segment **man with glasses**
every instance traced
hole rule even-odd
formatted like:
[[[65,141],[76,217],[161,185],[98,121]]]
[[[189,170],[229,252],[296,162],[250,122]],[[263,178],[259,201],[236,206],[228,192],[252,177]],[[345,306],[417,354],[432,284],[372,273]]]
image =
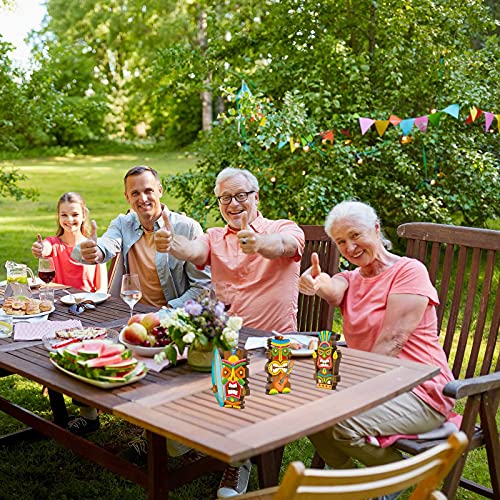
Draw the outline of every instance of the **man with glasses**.
[[[193,263],[199,268],[211,266],[212,282],[216,295],[229,309],[229,314],[242,317],[244,326],[271,331],[286,332],[297,331],[298,281],[300,270],[300,261],[304,246],[304,234],[297,224],[288,220],[271,220],[264,218],[258,210],[259,188],[257,178],[247,170],[227,168],[220,172],[216,179],[215,194],[218,200],[221,214],[227,224],[224,228],[211,228],[202,236],[190,241],[175,231],[165,218],[164,228],[157,234],[157,250]],[[218,490],[218,498],[226,498],[244,493],[247,488],[251,465],[248,461],[243,464],[235,464],[226,468]]]

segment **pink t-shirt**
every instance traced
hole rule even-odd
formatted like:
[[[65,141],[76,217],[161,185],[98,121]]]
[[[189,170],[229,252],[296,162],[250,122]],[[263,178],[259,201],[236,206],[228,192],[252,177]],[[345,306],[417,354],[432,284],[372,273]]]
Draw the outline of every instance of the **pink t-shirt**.
[[[52,251],[50,255],[53,259],[56,271],[56,275],[53,282],[69,286],[91,292],[97,291],[101,287],[100,278],[100,267],[106,264],[94,265],[87,265],[76,262],[70,257],[75,246],[70,246],[61,241],[59,237],[54,236],[45,238],[52,246]]]
[[[409,337],[397,357],[416,362],[440,367],[440,374],[413,389],[414,393],[433,408],[447,418],[454,404],[454,400],[444,396],[442,392],[444,385],[454,379],[439,341],[437,330],[437,317],[435,307],[439,302],[437,293],[429,278],[426,267],[419,260],[402,257],[398,262],[377,276],[368,278],[362,276],[358,270],[342,272],[337,275],[346,279],[349,283],[341,307],[343,318],[343,332],[349,347],[370,352],[382,328],[389,294],[413,294],[429,297],[429,302],[419,326]]]
[[[205,265],[211,265],[211,274],[216,296],[225,303],[232,305],[228,313],[242,317],[244,326],[271,331],[286,332],[297,331],[298,282],[301,256],[304,248],[304,234],[297,224],[288,220],[265,220],[260,213],[250,226],[254,232],[262,234],[278,233],[290,235],[298,241],[298,252],[293,258],[285,257],[268,259],[259,254],[246,254],[242,252],[235,232],[228,227],[208,229],[207,233],[198,239],[209,247],[209,256]]]

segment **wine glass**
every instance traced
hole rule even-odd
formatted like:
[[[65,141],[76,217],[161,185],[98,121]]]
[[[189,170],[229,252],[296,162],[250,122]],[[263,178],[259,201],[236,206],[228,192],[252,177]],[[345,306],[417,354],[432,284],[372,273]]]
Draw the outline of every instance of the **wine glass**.
[[[46,284],[45,288],[47,289],[50,282],[52,282],[56,275],[54,263],[52,257],[46,257],[38,259],[38,277]]]
[[[131,312],[130,314],[131,318],[133,314],[133,309],[136,303],[141,299],[142,295],[140,283],[139,278],[137,274],[124,274],[122,278],[121,293],[120,293],[122,300],[128,304]]]

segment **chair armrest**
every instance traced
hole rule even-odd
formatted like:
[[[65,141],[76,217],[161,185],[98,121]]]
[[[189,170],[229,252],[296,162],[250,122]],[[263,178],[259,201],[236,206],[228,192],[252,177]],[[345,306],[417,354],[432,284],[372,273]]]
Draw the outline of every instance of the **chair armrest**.
[[[449,382],[444,388],[443,391],[444,395],[458,399],[472,395],[480,394],[488,391],[500,389],[500,372],[495,372],[487,375],[466,379],[457,380]]]

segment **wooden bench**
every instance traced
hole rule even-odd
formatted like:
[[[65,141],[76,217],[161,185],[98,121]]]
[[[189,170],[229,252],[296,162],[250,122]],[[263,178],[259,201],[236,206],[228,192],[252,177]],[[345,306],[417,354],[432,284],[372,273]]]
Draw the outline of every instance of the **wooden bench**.
[[[459,485],[489,498],[500,498],[500,450],[499,435],[495,419],[500,400],[500,343],[498,338],[500,318],[500,231],[426,223],[409,223],[398,226],[398,235],[407,240],[406,255],[420,260],[427,266],[431,280],[438,291],[440,304],[437,308],[438,331],[456,381],[449,383],[444,389],[444,394],[457,399],[465,399],[461,429],[469,438],[469,446],[445,481],[444,491],[449,498],[454,498]],[[461,477],[468,451],[485,445],[492,486],[492,490]],[[399,440],[397,444],[400,449],[411,454],[419,453],[442,441],[421,441]]]

